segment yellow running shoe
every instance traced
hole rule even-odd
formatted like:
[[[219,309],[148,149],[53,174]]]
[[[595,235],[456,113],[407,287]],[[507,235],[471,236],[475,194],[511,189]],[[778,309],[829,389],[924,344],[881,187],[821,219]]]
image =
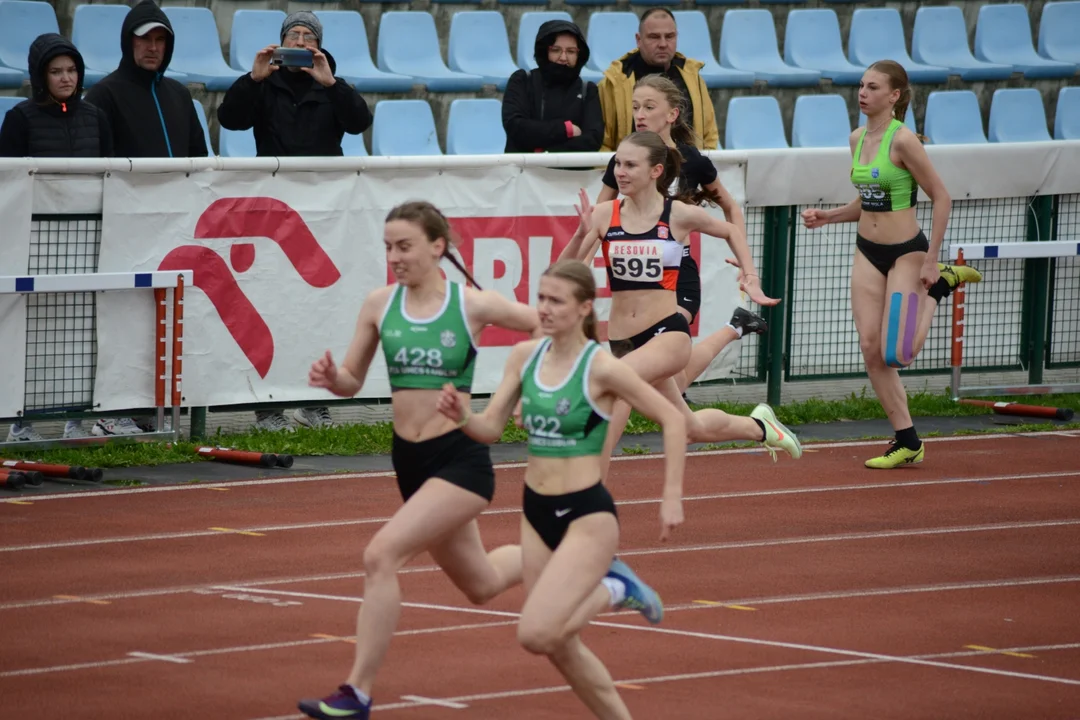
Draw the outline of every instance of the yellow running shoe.
[[[912,450],[893,442],[889,449],[882,456],[870,459],[865,462],[866,467],[874,469],[893,469],[905,465],[921,463],[925,456],[924,444],[920,442],[920,447],[916,450]]]
[[[769,405],[763,403],[757,405],[750,414],[751,417],[761,421],[765,427],[765,438],[763,443],[775,462],[776,458],[775,448],[779,448],[787,452],[794,459],[800,459],[802,452],[801,444],[795,434],[778,421],[772,409]]]
[[[938,263],[939,274],[946,280],[950,288],[955,289],[961,282],[966,283],[977,283],[981,281],[982,277],[981,273],[971,266],[965,265],[961,265],[957,266]]]

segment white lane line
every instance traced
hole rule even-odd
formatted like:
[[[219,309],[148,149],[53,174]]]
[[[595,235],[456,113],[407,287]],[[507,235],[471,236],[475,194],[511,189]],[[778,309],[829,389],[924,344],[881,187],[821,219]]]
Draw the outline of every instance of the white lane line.
[[[823,486],[788,488],[754,491],[739,491],[687,496],[683,502],[695,502],[771,496],[861,491],[961,484],[976,484],[1022,480],[1036,480],[1075,477],[1080,477],[1080,471],[1055,472],[939,479],[941,480],[907,481],[840,486]],[[177,532],[66,541],[0,547],[0,552],[24,552],[121,543],[184,539],[203,537],[224,537],[220,531],[207,530]],[[237,529],[238,532],[260,533],[380,524],[390,521],[390,517],[379,517],[251,527]],[[522,511],[519,507],[486,510],[480,514],[486,516],[517,514]],[[617,501],[617,506],[659,504],[659,498]]]
[[[215,586],[216,589],[228,591],[241,591],[251,594],[262,594],[313,599],[319,599],[359,603],[363,603],[363,598],[357,597],[330,595],[299,592],[272,590],[264,590],[257,588],[247,588]],[[519,613],[479,609],[481,608],[463,607],[435,604],[408,602],[401,602],[402,607],[421,609],[437,610],[505,617],[519,617]]]
[[[178,664],[190,664],[192,660],[177,656],[155,654],[136,651],[127,653],[129,656],[142,659],[149,660],[167,662]]]
[[[178,492],[220,487],[236,487],[285,484],[331,480],[348,480],[366,478],[387,478],[395,476],[391,471],[371,471],[365,472],[267,478],[255,480],[159,486],[143,488],[121,488],[105,491],[55,493],[34,496],[34,502],[50,500],[72,500],[108,496],[115,496],[162,492]],[[826,449],[880,446],[886,441],[876,440],[814,443],[808,443],[803,447],[816,450]],[[687,457],[701,457],[740,454],[764,454],[766,450],[760,447],[749,446],[741,448],[688,452]],[[1000,439],[1004,433],[991,433],[987,435],[967,435],[936,438],[922,438],[925,443],[974,442]],[[1059,431],[1041,431],[1031,433],[1009,434],[1010,438],[1051,437],[1077,439],[1073,434]],[[661,453],[646,455],[625,455],[613,457],[612,462],[658,461],[665,456]],[[495,464],[495,469],[506,469],[525,468],[525,462]]]
[[[405,695],[401,696],[402,700],[411,702],[421,706],[429,705],[443,707],[453,709],[465,709],[469,707],[467,704],[446,700],[442,700],[413,695]]]

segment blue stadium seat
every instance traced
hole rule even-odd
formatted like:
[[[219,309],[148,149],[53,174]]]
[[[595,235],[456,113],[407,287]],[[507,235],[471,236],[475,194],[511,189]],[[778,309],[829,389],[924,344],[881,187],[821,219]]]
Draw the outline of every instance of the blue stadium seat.
[[[858,85],[866,68],[850,63],[844,55],[839,23],[836,12],[831,9],[799,9],[788,12],[785,31],[784,60],[789,66],[818,71],[824,77],[839,85]]]
[[[983,127],[982,115],[977,96],[969,90],[937,91],[928,94],[924,124],[924,134],[933,145],[988,143]]]
[[[1052,1],[1044,4],[1040,22],[1038,44],[1038,54],[1045,58],[1080,65],[1080,0],[1071,0],[1063,2]]]
[[[1048,130],[1045,109],[1040,92],[1033,88],[996,89],[992,98],[989,119],[989,142],[1026,142],[1051,140]]]
[[[0,96],[0,124],[2,124],[5,114],[6,116],[7,111],[13,108],[27,98],[22,97]]]
[[[257,150],[253,130],[249,129],[237,131],[219,128],[219,156],[224,157],[257,157]]]
[[[445,64],[441,56],[439,40],[433,16],[429,12],[415,11],[390,11],[382,14],[379,22],[377,46],[377,67],[384,71],[413,77],[415,82],[425,84],[428,90],[435,92],[470,92],[480,90],[485,81],[480,76],[452,71]]]
[[[537,31],[542,24],[551,20],[564,20],[572,23],[572,17],[566,11],[535,11],[522,13],[518,29],[516,62],[521,69],[530,70],[537,67],[534,56],[534,49]],[[531,4],[534,0],[529,0]]]
[[[597,11],[591,14],[588,22],[587,41],[590,51],[590,58],[586,68],[603,73],[613,61],[637,47],[635,38],[640,22],[637,14],[629,11],[613,11],[601,12]]]
[[[225,91],[244,73],[228,66],[223,59],[216,21],[211,10],[205,7],[164,7],[163,10],[170,20],[175,36],[174,48],[170,67],[184,74],[189,82],[204,84],[209,91]]]
[[[733,97],[728,104],[724,146],[728,150],[751,149],[784,148],[789,147],[787,142],[779,105],[774,96]]]
[[[725,11],[719,46],[720,64],[725,67],[754,73],[755,77],[773,86],[810,86],[819,84],[821,72],[793,67],[784,63],[779,54],[777,37],[772,14],[768,9],[739,9]]]
[[[207,149],[210,156],[214,156],[213,146],[212,146],[205,106],[198,100],[193,98],[193,103],[195,107],[200,124],[202,128]]]
[[[610,0],[564,0],[566,5],[606,5],[610,4]]]
[[[5,67],[0,67],[0,88],[19,88],[28,77],[26,72],[21,71]]]
[[[700,6],[723,5],[744,5],[749,4],[749,0],[696,0],[694,4]]]
[[[866,67],[877,61],[887,59],[895,61],[904,67],[911,83],[919,84],[934,84],[946,82],[950,72],[947,68],[916,63],[908,54],[900,12],[893,8],[858,8],[853,12],[848,41],[848,54],[851,62]]]
[[[975,56],[984,61],[1011,64],[1027,78],[1056,78],[1073,76],[1077,65],[1043,58],[1035,52],[1027,9],[1023,4],[993,4],[980,6],[975,35]],[[1072,33],[1075,38],[1077,31],[1073,28]]]
[[[848,147],[851,131],[847,104],[842,96],[835,94],[803,95],[796,100],[792,128],[792,147]]]
[[[496,11],[455,12],[451,21],[447,52],[449,66],[451,70],[482,76],[485,83],[496,85],[498,90],[504,90],[509,76],[518,69],[511,56],[509,40],[503,15]]]
[[[913,133],[917,133],[916,124],[913,108],[910,103],[905,114],[905,124]],[[858,126],[863,127],[867,124],[867,119],[864,113],[860,110],[858,118]]]
[[[233,69],[250,73],[256,53],[271,44],[279,44],[281,26],[287,15],[281,10],[242,10],[234,11],[230,35],[229,52],[229,64]]]
[[[362,134],[351,134],[347,133],[343,135],[341,144],[344,157],[365,157],[369,155]]]
[[[678,32],[678,50],[685,56],[706,63],[700,73],[708,88],[751,87],[755,79],[753,73],[722,67],[714,57],[709,29],[705,15],[700,10],[691,11],[674,11]]]
[[[503,153],[506,145],[506,137],[501,115],[501,102],[496,99],[457,99],[451,102],[446,132],[447,155],[498,154]]]
[[[434,118],[430,105],[424,100],[384,100],[376,104],[374,115],[372,137],[372,155],[391,156],[422,155],[441,155]]]
[[[47,2],[24,0],[0,0],[0,61],[0,65],[19,73],[20,81],[17,83],[10,73],[5,73],[9,87],[19,87],[22,79],[28,80],[27,67],[29,46],[37,36],[44,33],[59,33],[57,18],[52,5]]]
[[[918,9],[915,17],[912,44],[912,57],[917,62],[949,68],[953,74],[959,74],[964,81],[1004,80],[1010,77],[1013,71],[1012,65],[990,63],[977,60],[971,53],[968,42],[967,28],[962,10],[956,6],[923,6]]]
[[[1055,114],[1055,122],[1054,139],[1080,140],[1080,87],[1063,87],[1059,92]]]
[[[372,60],[364,18],[357,11],[327,11],[319,10],[314,12],[323,24],[323,46],[334,56],[337,75],[356,87],[359,92],[406,92],[412,89],[414,82],[413,77],[385,72],[377,68]]]

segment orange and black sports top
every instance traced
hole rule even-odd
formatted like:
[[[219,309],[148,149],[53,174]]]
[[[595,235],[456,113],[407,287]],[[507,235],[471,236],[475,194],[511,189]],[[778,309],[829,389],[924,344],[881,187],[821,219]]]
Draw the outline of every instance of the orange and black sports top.
[[[654,228],[642,233],[629,233],[622,228],[620,218],[621,200],[613,203],[610,227],[601,241],[611,292],[658,289],[675,291],[683,255],[683,245],[672,237],[670,228],[671,198],[665,198],[662,214]]]

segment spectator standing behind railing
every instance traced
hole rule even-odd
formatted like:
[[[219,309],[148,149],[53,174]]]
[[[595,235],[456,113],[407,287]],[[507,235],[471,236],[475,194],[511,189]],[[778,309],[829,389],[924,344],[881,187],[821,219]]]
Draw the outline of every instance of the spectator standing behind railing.
[[[174,33],[168,17],[152,0],[142,0],[129,11],[122,25],[120,41],[122,56],[119,67],[87,91],[86,100],[104,110],[111,126],[116,156],[133,158],[156,157],[203,157],[209,154],[201,124],[190,93],[182,83],[165,76],[174,48]]]
[[[560,152],[597,152],[600,148],[605,126],[596,84],[580,79],[580,73],[590,55],[584,36],[574,23],[562,20],[552,20],[542,24],[537,33],[534,54],[538,67],[533,71],[518,70],[509,78],[502,105],[502,119],[507,138],[505,153]]]
[[[0,129],[0,157],[106,157],[112,155],[112,140],[107,118],[100,109],[81,99],[85,68],[83,58],[74,45],[60,35],[48,33],[39,36],[31,44],[28,55],[28,68],[31,84],[31,97],[7,111]],[[9,429],[6,442],[43,440],[30,422],[16,421]],[[86,437],[87,433],[79,420],[68,420],[63,433],[65,438]]]
[[[287,48],[305,48],[313,52],[312,67],[282,67],[269,63],[277,45],[270,45],[256,53],[250,73],[237,79],[227,92],[217,112],[221,127],[230,130],[253,129],[258,156],[339,156],[343,154],[341,143],[344,133],[361,134],[372,124],[372,115],[363,97],[344,80],[333,75],[336,64],[329,52],[322,47],[323,27],[313,12],[299,11],[288,15],[281,28],[281,45]],[[310,427],[331,426],[333,422],[327,407],[299,408],[292,414],[297,423]],[[292,429],[280,407],[256,411],[256,428],[276,431]]]

